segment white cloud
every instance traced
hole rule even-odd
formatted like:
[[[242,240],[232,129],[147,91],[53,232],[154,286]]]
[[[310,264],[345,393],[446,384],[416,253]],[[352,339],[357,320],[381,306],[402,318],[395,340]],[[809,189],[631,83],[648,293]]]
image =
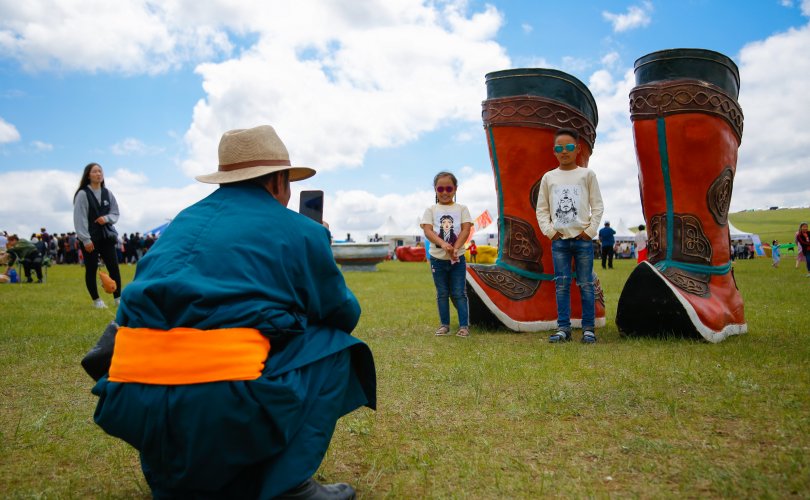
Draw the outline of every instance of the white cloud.
[[[649,25],[651,21],[651,14],[653,10],[653,4],[648,1],[643,1],[640,6],[630,6],[625,14],[617,14],[606,11],[602,13],[604,19],[610,22],[613,26],[613,32],[621,32]]]
[[[149,155],[162,153],[163,149],[147,145],[138,139],[134,138],[127,138],[115,144],[110,147],[110,150],[113,154],[121,156],[132,155]]]
[[[127,73],[160,73],[185,62],[199,60],[230,52],[231,46],[225,34],[214,27],[215,23],[208,25],[192,25],[186,17],[175,16],[176,10],[186,2],[170,2],[163,4],[142,0],[120,0],[112,3],[102,0],[41,0],[36,2],[3,2],[0,6],[0,49],[6,57],[14,58],[28,71],[48,70],[111,71]],[[206,10],[195,3],[185,9]]]
[[[458,131],[457,133],[453,135],[453,140],[457,142],[469,142],[475,138],[480,132],[480,127],[476,127],[475,129],[466,129]]]
[[[766,40],[749,44],[742,49],[739,56],[741,80],[740,101],[745,117],[744,130],[732,203],[737,209],[760,208],[771,206],[806,206],[810,197],[810,171],[807,167],[807,160],[810,156],[810,132],[806,125],[806,110],[810,108],[810,95],[807,91],[810,80],[810,61],[806,56],[806,49],[810,44],[810,25],[768,37]]]
[[[53,145],[48,143],[43,142],[43,141],[36,140],[31,142],[31,145],[38,151],[52,151],[53,149]]]
[[[521,28],[525,34],[530,34],[533,30],[533,26],[530,24],[526,23],[522,23],[521,26]]]
[[[602,57],[600,61],[602,65],[608,68],[615,68],[620,61],[620,56],[618,52],[612,51]]]
[[[15,142],[20,140],[20,135],[18,131],[14,125],[7,122],[0,117],[0,144]]]
[[[588,60],[569,56],[564,56],[562,59],[562,69],[567,72],[574,73],[581,73],[587,70],[587,69],[591,64]]]
[[[802,0],[801,7],[802,14],[806,16],[810,16],[810,0]]]
[[[182,165],[187,174],[194,175],[208,171],[222,131],[268,123],[274,126],[287,147],[294,162],[325,170],[360,166],[369,148],[387,148],[408,142],[450,121],[480,121],[479,109],[469,105],[482,99],[482,76],[494,68],[507,68],[510,62],[502,47],[491,40],[504,20],[492,7],[464,18],[461,9],[466,2],[446,2],[442,10],[411,0],[376,3],[373,18],[361,16],[347,2],[321,3],[319,9],[302,8],[288,11],[282,21],[268,18],[256,45],[236,58],[220,63],[208,63],[197,66],[207,97],[195,105],[193,122],[185,137],[191,155]]]
[[[459,171],[460,175],[464,178],[467,178],[471,176],[475,173],[475,169],[468,165],[464,165]]]

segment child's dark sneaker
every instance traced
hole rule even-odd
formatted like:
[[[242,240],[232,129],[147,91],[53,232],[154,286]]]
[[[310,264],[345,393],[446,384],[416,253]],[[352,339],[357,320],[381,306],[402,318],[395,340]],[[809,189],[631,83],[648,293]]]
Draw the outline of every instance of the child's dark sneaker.
[[[583,336],[581,342],[584,343],[588,344],[592,344],[597,342],[596,334],[592,331],[587,330],[583,332]]]
[[[549,338],[549,343],[556,343],[567,342],[571,340],[571,336],[569,332],[567,332],[560,330],[553,334]]]

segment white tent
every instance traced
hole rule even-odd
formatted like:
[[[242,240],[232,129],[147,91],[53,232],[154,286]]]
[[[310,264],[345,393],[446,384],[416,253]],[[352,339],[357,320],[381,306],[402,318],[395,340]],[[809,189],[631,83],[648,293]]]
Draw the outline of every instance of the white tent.
[[[742,240],[747,243],[753,242],[753,233],[742,231],[737,228],[728,220],[728,224],[730,235],[731,240]]]
[[[481,245],[498,246],[499,242],[499,230],[497,220],[493,220],[493,222],[483,228],[476,230],[472,237],[473,240],[475,240],[477,245]]]
[[[392,216],[389,216],[385,223],[375,231],[383,240],[388,242],[391,250],[393,250],[398,246],[407,246],[414,245],[423,240],[424,233],[418,224],[418,218],[411,227],[403,228],[395,222]]]
[[[630,231],[623,219],[619,219],[618,224],[614,226],[611,222],[611,227],[617,232],[614,236],[615,241],[620,242],[630,242],[634,241],[634,233]]]
[[[758,256],[763,256],[765,255],[760,238],[757,234],[742,231],[735,227],[729,219],[728,224],[731,242],[742,240],[744,244],[753,244],[755,251]]]

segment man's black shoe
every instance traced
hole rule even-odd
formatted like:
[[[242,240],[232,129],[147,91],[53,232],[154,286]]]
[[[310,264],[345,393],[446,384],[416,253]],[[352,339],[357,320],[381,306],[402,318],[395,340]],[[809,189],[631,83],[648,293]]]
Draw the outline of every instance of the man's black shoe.
[[[345,483],[338,483],[326,485],[322,485],[311,478],[300,485],[292,489],[277,497],[277,500],[354,500],[356,497],[353,487]]]

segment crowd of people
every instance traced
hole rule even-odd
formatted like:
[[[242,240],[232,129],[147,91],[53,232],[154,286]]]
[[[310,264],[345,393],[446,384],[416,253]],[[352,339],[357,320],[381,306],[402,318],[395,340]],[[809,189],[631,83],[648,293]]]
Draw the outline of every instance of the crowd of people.
[[[49,234],[44,227],[37,233],[32,233],[27,241],[35,245],[47,265],[84,264],[84,257],[75,232]],[[148,250],[154,244],[158,237],[151,233],[142,235],[138,232],[130,234],[124,233],[118,240],[115,248],[118,264],[135,264]],[[10,236],[7,231],[3,231],[0,237],[0,241],[5,249],[4,241]]]
[[[737,240],[730,243],[731,260],[740,260],[753,259],[756,255],[754,246],[753,242],[747,243],[742,240]]]

